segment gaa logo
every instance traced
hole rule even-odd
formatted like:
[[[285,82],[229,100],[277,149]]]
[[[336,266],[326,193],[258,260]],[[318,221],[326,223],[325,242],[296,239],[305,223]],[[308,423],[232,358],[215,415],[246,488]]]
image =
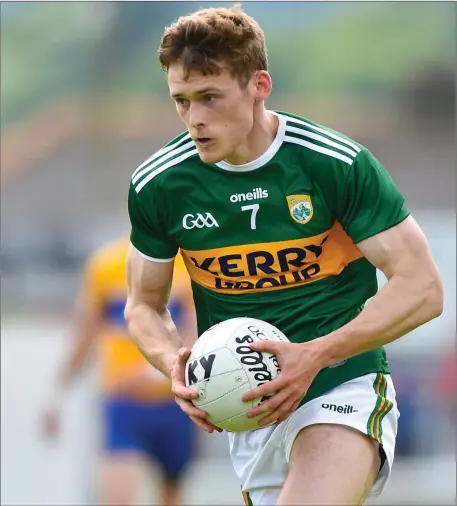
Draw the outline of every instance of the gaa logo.
[[[187,214],[183,217],[182,224],[184,228],[189,230],[194,228],[198,228],[200,229],[206,227],[210,228],[214,226],[219,228],[219,226],[216,220],[208,211],[205,215],[198,213],[195,215],[191,214]]]

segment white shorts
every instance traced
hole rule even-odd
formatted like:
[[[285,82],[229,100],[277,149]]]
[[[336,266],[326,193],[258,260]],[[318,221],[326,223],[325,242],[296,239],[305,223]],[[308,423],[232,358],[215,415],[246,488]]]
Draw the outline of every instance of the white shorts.
[[[235,433],[229,433],[230,453],[233,466],[242,486],[245,498],[248,493],[250,502],[255,506],[274,506],[287,476],[290,454],[295,438],[303,428],[316,424],[337,424],[351,427],[379,441],[385,453],[385,459],[369,497],[380,495],[390,474],[393,463],[399,413],[395,397],[395,391],[391,377],[380,373],[373,373],[346,382],[301,406],[284,422],[258,430]]]

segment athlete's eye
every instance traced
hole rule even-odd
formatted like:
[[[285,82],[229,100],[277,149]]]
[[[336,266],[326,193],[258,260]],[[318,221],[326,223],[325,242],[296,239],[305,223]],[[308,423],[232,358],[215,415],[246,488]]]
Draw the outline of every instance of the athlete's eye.
[[[210,102],[215,101],[213,100],[217,97],[214,95],[205,95],[204,97],[204,101],[206,102]]]
[[[175,102],[180,106],[186,107],[189,103],[190,102],[186,99],[182,98],[177,98],[176,97]]]

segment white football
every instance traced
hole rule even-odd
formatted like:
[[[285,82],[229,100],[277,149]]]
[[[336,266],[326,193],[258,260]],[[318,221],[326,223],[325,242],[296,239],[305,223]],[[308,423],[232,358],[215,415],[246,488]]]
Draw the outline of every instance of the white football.
[[[231,432],[246,431],[258,428],[258,420],[266,416],[266,413],[254,418],[248,418],[246,414],[251,409],[267,399],[261,398],[248,402],[242,402],[242,395],[254,388],[274,379],[281,372],[276,356],[270,353],[253,351],[249,348],[249,344],[259,340],[267,340],[288,342],[287,337],[276,327],[264,321],[247,317],[230,319],[215,325],[202,334],[195,343],[186,365],[185,376],[187,386],[195,389],[200,396],[192,402],[198,407],[207,412],[209,421],[214,425]]]

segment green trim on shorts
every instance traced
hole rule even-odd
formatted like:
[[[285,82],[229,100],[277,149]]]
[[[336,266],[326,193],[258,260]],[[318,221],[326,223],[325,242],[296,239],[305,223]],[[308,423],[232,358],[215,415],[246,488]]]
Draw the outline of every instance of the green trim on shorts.
[[[254,506],[250,497],[249,493],[247,492],[242,491],[243,498],[246,506]]]
[[[367,434],[377,441],[382,445],[382,422],[385,417],[393,407],[393,403],[386,398],[387,388],[387,382],[383,373],[378,373],[373,384],[373,388],[377,396],[377,400],[374,408],[367,422]]]

